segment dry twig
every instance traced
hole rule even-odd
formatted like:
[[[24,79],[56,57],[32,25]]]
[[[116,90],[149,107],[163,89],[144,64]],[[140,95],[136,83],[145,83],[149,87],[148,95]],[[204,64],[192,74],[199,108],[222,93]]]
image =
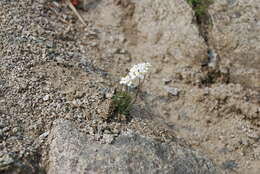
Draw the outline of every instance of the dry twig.
[[[71,2],[70,0],[65,0],[67,4],[78,18],[81,22],[83,25],[87,26],[86,22],[84,21],[82,17],[78,12],[74,6]]]

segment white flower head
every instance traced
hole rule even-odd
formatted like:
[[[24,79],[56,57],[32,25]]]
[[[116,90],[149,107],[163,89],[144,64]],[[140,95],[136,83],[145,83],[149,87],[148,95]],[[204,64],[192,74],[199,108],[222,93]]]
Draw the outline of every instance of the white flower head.
[[[120,84],[125,85],[131,87],[132,87],[135,80],[138,79],[142,79],[140,80],[144,79],[145,75],[148,71],[151,66],[151,64],[149,63],[139,63],[141,64],[137,64],[132,67],[129,72],[127,76],[122,78],[121,79]]]
[[[130,86],[128,87],[132,86],[132,82],[133,78],[132,80],[129,76],[128,76],[121,78],[120,83],[120,84]]]

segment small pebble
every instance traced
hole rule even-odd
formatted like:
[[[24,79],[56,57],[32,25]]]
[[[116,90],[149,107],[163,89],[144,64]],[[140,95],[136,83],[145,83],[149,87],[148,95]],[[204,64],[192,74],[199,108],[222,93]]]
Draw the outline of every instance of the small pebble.
[[[174,96],[178,96],[180,91],[178,88],[171,87],[167,86],[164,86],[164,89],[169,93]]]
[[[42,139],[46,138],[49,134],[48,130],[47,132],[45,132],[38,137],[41,139]]]
[[[47,95],[43,97],[44,102],[45,101],[48,101],[49,99],[49,95]]]

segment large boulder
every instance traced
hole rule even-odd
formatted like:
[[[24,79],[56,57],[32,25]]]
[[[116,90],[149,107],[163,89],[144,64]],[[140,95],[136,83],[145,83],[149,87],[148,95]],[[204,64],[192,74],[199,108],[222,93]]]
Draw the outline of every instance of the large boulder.
[[[211,161],[201,156],[196,152],[178,145],[178,143],[166,143],[158,142],[150,138],[135,134],[136,133],[127,132],[118,136],[112,144],[101,144],[97,142],[92,142],[75,127],[72,122],[60,119],[55,121],[54,126],[49,137],[50,144],[49,159],[49,167],[48,174],[70,174],[97,173],[102,174],[115,173],[120,173],[124,174],[131,173],[145,174],[152,173],[190,174],[215,174],[217,171]]]
[[[170,59],[174,60],[172,64],[168,64],[168,66],[173,66],[173,64],[179,64],[183,63],[190,65],[195,62],[199,62],[204,59],[207,54],[207,47],[203,39],[200,35],[197,27],[194,22],[194,14],[191,8],[185,1],[173,0],[169,1],[155,0],[133,0],[135,7],[135,11],[133,15],[133,20],[136,24],[137,36],[137,46],[133,48],[132,53],[139,58],[138,59],[147,58],[151,59],[151,61],[156,63],[164,58]],[[167,64],[163,66],[167,68]]]
[[[221,60],[220,66],[226,66],[230,68],[231,78],[232,82],[238,82],[248,87],[256,88],[260,86],[260,27],[260,0],[215,0],[213,4],[209,7],[209,13],[212,17],[213,27],[209,37],[209,41],[219,55]]]
[[[102,30],[107,27],[108,36],[105,34],[100,34],[100,38],[104,40],[105,46],[109,44],[109,42],[122,41],[127,45],[128,52],[129,51],[134,59],[143,60],[150,59],[156,61],[161,60],[166,57],[175,61],[175,63],[180,63],[184,62],[189,65],[206,57],[207,57],[207,46],[200,34],[194,19],[194,13],[192,9],[185,0],[173,0],[169,1],[153,0],[107,0],[105,1],[99,1],[91,2],[87,1],[85,7],[88,11],[86,18],[91,19],[98,27],[103,26]],[[116,36],[118,33],[122,33],[124,38]],[[113,31],[109,30],[113,27]]]

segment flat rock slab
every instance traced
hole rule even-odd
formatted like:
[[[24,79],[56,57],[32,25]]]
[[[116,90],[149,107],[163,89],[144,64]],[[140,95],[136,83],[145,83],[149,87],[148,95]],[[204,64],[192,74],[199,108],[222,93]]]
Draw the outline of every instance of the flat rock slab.
[[[71,121],[60,119],[55,121],[53,128],[49,137],[50,144],[49,161],[49,167],[48,174],[70,174],[97,173],[101,174],[116,173],[124,174],[133,173],[143,174],[152,173],[187,174],[214,174],[218,172],[210,160],[206,159],[190,149],[184,148],[176,143],[165,143],[154,141],[153,139],[132,133],[128,132],[118,136],[112,144],[101,144],[97,142],[92,142],[75,127]]]

